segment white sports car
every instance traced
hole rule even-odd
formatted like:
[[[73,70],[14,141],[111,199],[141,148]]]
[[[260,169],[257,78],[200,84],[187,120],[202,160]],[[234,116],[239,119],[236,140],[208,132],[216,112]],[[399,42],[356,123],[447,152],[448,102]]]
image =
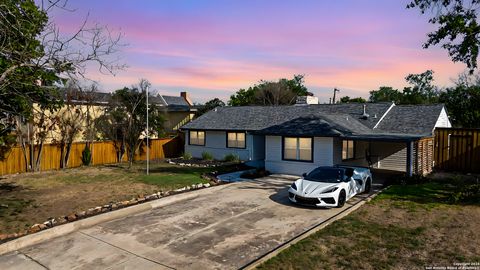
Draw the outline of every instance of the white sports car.
[[[319,167],[307,174],[303,173],[303,178],[296,180],[289,189],[289,198],[292,202],[305,205],[324,207],[342,207],[346,201],[357,194],[365,192],[369,194],[372,184],[372,175],[369,168],[360,167],[338,166],[328,167]]]

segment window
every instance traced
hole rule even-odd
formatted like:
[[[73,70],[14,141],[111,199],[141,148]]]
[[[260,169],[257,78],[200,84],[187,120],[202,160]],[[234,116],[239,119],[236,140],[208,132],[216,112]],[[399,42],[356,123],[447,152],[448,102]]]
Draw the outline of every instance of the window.
[[[245,132],[227,132],[227,147],[230,148],[244,148],[246,147],[245,140],[245,136],[246,138]]]
[[[309,161],[313,161],[313,154],[312,156],[313,151],[312,150],[313,146],[312,142],[313,142],[312,138],[287,137],[284,137],[283,146],[283,159],[286,160]]]
[[[204,146],[205,144],[205,132],[203,131],[189,131],[189,144],[192,145],[200,145]]]
[[[342,153],[342,160],[344,160],[353,159],[355,155],[354,154],[354,141],[352,140],[343,140]]]

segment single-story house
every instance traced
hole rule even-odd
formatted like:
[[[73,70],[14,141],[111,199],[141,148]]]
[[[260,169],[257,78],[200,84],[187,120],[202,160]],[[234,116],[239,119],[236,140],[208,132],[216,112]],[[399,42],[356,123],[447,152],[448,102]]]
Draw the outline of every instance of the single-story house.
[[[434,129],[438,127],[451,127],[444,104],[426,105],[397,105],[393,103],[350,103],[348,104],[300,104],[289,106],[259,106],[219,107],[199,117],[181,128],[186,134],[185,151],[200,159],[203,152],[209,152],[216,159],[222,159],[228,154],[233,153],[249,164],[259,167],[264,167],[271,172],[300,175],[317,167],[341,164],[368,166],[375,168],[405,172],[409,175],[429,173],[433,167],[433,139]]]

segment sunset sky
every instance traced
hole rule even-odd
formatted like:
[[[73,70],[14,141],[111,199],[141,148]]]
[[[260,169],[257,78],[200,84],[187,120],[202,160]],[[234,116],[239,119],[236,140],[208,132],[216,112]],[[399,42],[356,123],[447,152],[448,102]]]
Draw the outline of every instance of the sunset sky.
[[[136,83],[139,78],[147,78],[152,84],[152,88],[163,94],[178,95],[179,91],[188,91],[195,102],[203,102],[215,97],[225,100],[238,89],[248,87],[261,80],[276,80],[280,78],[291,78],[295,74],[304,74],[307,87],[325,103],[331,95],[333,87],[341,89],[340,95],[368,97],[368,92],[383,85],[403,88],[406,84],[404,78],[408,73],[420,73],[428,69],[434,70],[435,83],[441,87],[452,85],[451,80],[464,70],[463,64],[453,64],[445,51],[438,47],[422,50],[422,44],[426,39],[426,33],[434,29],[427,22],[427,16],[421,16],[418,11],[404,9],[408,1],[370,1],[366,0],[336,1],[249,1],[173,1],[82,0],[69,2],[69,8],[76,12],[56,11],[53,15],[62,32],[69,32],[78,27],[88,13],[91,22],[98,22],[124,34],[123,42],[127,44],[119,55],[128,68],[114,76],[101,75],[94,69],[89,72],[90,77],[99,82],[100,89],[107,92]]]

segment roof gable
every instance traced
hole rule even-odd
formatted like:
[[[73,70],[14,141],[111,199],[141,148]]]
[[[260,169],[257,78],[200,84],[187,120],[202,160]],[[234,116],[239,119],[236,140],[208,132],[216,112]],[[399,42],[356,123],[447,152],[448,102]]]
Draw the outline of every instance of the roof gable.
[[[393,107],[390,111],[375,128],[375,132],[386,132],[393,133],[412,134],[431,135],[444,106],[443,104],[435,104],[431,105],[398,105]]]

